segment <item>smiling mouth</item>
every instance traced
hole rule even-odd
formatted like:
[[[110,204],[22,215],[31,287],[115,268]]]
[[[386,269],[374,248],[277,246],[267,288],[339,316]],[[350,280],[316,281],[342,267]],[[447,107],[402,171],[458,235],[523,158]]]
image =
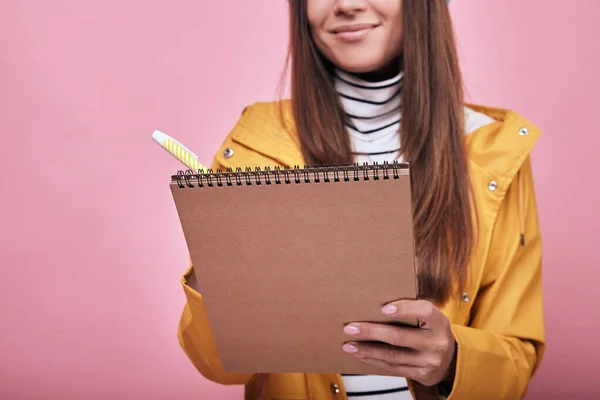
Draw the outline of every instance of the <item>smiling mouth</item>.
[[[331,30],[331,33],[340,39],[347,41],[356,41],[360,40],[364,38],[376,28],[380,25],[373,24],[354,24],[352,25],[347,25],[341,26]]]

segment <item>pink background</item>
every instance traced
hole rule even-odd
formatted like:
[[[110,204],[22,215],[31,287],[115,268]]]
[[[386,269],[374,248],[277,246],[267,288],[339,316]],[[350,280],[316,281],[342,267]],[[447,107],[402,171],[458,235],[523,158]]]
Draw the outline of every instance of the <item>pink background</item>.
[[[247,103],[273,98],[284,58],[287,23],[284,1],[160,1],[3,0],[0,16],[0,125],[4,152],[0,160],[3,192],[0,216],[0,399],[240,399],[241,387],[226,388],[205,381],[193,368],[177,345],[176,328],[184,298],[178,278],[187,266],[186,248],[167,183],[169,175],[181,166],[150,140],[153,129],[163,129],[197,152],[206,164]],[[600,71],[600,2],[593,0],[570,2],[531,0],[453,0],[452,6],[470,98],[475,102],[514,108],[542,127],[545,133],[533,155],[545,249],[544,277],[549,348],[543,366],[530,391],[530,399],[579,398],[599,392],[596,375],[600,354],[597,338],[600,258],[596,241],[600,234],[599,103]]]

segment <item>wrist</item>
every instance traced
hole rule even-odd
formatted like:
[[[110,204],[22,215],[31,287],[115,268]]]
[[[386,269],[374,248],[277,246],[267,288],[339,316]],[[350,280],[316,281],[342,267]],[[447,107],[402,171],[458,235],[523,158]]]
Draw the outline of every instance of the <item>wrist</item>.
[[[442,395],[447,396],[451,393],[453,386],[455,378],[456,372],[457,359],[458,347],[455,341],[453,347],[453,352],[450,364],[443,378],[438,385],[440,391]]]

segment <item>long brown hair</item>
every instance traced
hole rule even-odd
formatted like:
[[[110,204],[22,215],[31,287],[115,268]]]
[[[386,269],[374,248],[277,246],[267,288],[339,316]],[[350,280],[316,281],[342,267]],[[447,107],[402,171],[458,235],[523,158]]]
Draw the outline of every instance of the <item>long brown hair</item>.
[[[458,62],[452,25],[446,0],[403,0],[403,19],[404,29],[402,54],[404,71],[402,97],[401,147],[404,159],[411,164],[414,232],[418,265],[419,297],[443,304],[454,291],[465,285],[469,262],[474,244],[474,221],[468,165],[464,140],[464,104],[462,80]],[[333,65],[320,54],[313,41],[307,19],[306,0],[289,0],[290,20],[290,43],[288,53],[288,67],[291,66],[291,100],[296,132],[300,142],[306,165],[341,164],[353,164],[353,159],[349,139],[345,126],[345,115],[331,78]]]

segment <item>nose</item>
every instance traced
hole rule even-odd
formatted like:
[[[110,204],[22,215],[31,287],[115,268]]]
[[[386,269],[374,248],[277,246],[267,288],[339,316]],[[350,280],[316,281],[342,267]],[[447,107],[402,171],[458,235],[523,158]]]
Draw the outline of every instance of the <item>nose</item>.
[[[335,10],[336,15],[350,15],[366,10],[366,0],[336,0],[335,5],[334,12]]]

